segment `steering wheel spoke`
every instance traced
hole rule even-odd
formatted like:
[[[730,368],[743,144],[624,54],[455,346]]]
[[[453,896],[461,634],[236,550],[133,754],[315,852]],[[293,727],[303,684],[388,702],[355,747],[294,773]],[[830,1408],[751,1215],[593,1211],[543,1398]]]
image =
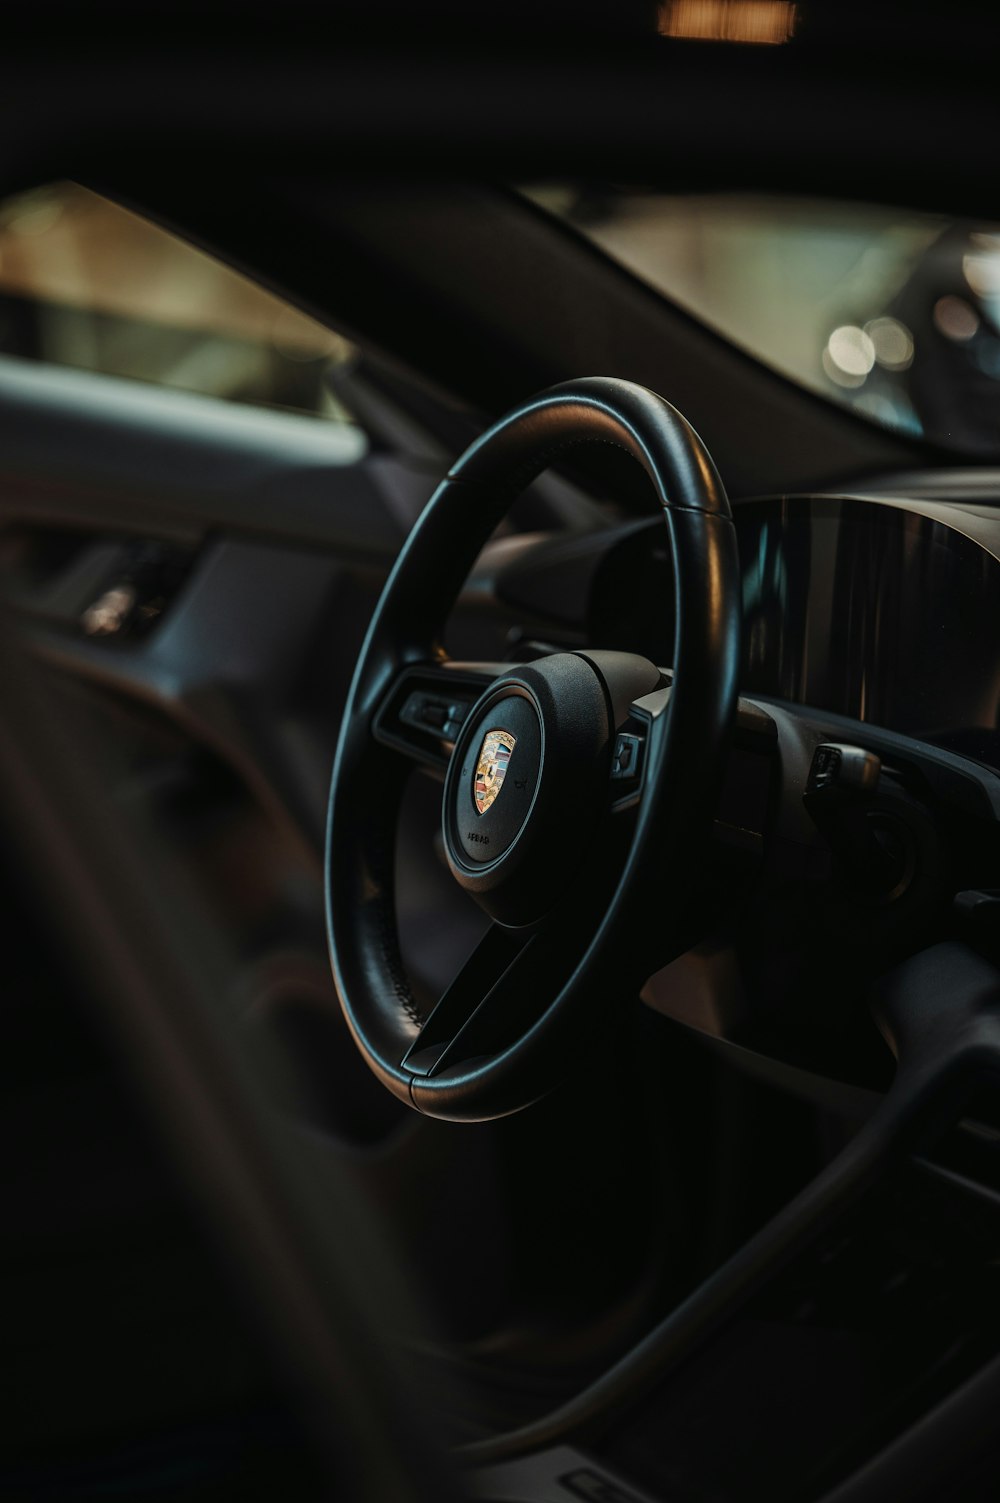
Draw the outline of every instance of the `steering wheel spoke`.
[[[527,998],[524,994],[540,934],[539,930],[512,930],[493,923],[437,1003],[402,1061],[402,1068],[417,1076],[434,1076],[460,1060],[494,1053],[503,1046],[506,1034],[516,1038]]]
[[[526,929],[510,929],[494,923],[454,977],[400,1063],[416,1080],[437,1078],[460,1071],[472,1062],[489,1060],[517,1043],[549,1006],[564,980],[568,945],[580,924],[581,914],[563,909]]]
[[[483,691],[511,665],[439,659],[407,664],[396,675],[382,698],[373,720],[372,733],[377,742],[398,752],[443,779],[456,741],[472,707]]]

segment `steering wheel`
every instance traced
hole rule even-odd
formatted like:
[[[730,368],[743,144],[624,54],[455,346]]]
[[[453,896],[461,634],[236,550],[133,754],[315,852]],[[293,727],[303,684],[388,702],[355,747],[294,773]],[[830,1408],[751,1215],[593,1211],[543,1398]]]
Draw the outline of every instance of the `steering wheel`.
[[[513,410],[472,445],[449,471],[412,531],[386,583],[363,644],[346,704],[332,773],[326,858],[327,925],[335,981],[347,1023],[368,1066],[399,1099],[427,1115],[446,1120],[485,1120],[524,1108],[555,1085],[585,1041],[599,1040],[629,987],[636,988],[679,947],[678,919],[718,796],[735,702],[741,621],[736,535],[723,485],[702,442],[675,408],[645,388],[617,379],[587,378],[553,387]],[[480,551],[516,496],[558,455],[590,441],[618,445],[645,469],[665,520],[675,579],[673,676],[641,657],[610,651],[561,652],[521,665],[453,663],[440,646],[445,621]],[[442,837],[450,873],[494,921],[435,1007],[423,1007],[415,994],[401,958],[394,898],[395,827],[407,768],[416,762],[443,774]]]

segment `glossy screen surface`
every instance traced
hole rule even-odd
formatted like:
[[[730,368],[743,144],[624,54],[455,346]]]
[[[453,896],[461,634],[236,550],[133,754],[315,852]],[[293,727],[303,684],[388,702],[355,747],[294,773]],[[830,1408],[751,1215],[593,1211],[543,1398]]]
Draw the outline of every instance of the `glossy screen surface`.
[[[853,500],[794,498],[741,505],[736,514],[741,560],[744,613],[744,692],[762,694],[845,715],[934,742],[1000,767],[1000,562],[971,538],[937,520],[897,507]]]

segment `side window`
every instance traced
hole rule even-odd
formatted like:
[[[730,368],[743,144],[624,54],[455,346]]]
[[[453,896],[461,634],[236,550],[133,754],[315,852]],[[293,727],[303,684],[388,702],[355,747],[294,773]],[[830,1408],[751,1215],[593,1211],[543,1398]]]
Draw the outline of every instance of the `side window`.
[[[10,198],[0,205],[0,353],[178,388],[238,402],[283,408],[343,423],[353,421],[325,379],[331,366],[353,360],[355,348],[345,339],[221,263],[145,219],[74,183],[57,183]]]

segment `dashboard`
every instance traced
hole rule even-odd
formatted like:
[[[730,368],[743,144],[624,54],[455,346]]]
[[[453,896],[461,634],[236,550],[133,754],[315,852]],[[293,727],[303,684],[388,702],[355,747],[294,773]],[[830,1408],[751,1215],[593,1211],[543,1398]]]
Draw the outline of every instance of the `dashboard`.
[[[736,1046],[743,1063],[781,1060],[800,1076],[822,1074],[881,1090],[892,1067],[888,1050],[865,1020],[864,996],[873,979],[917,948],[989,926],[1000,846],[1000,515],[981,501],[861,494],[764,497],[734,505],[742,577],[743,631],[739,713],[714,831],[704,910],[716,916],[689,951],[649,979],[643,995],[649,1007],[722,1044]],[[538,625],[539,651],[576,637],[673,662],[673,568],[662,523],[655,517],[584,537],[537,541],[507,561],[493,585],[497,594],[519,610],[547,616],[552,633]],[[839,787],[829,786],[828,764],[844,773]],[[852,788],[847,774],[854,764],[860,781]]]

